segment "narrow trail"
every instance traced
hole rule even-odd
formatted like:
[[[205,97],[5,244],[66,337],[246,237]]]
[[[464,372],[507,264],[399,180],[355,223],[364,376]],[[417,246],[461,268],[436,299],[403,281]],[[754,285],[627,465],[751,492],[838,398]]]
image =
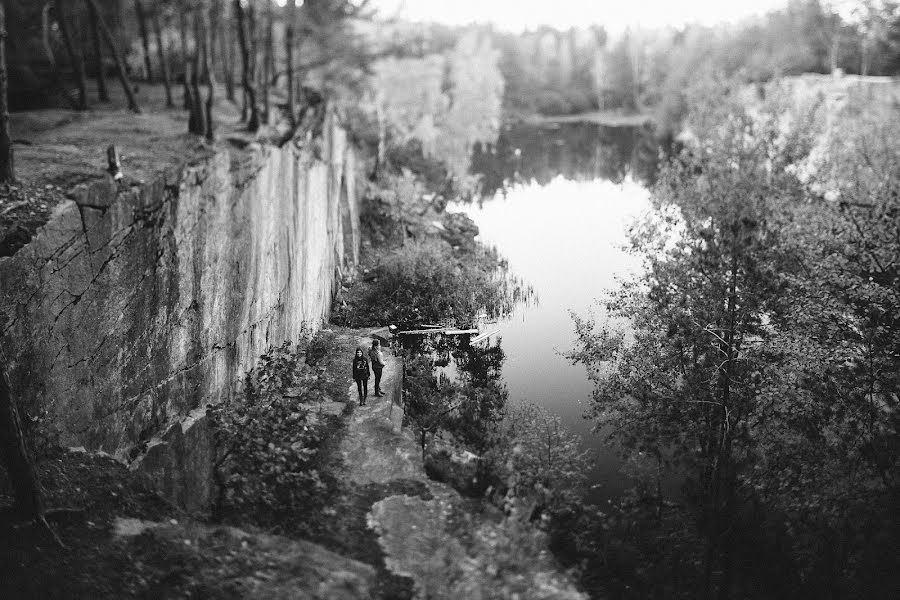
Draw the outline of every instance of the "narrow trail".
[[[356,484],[385,483],[399,479],[420,481],[427,484],[431,483],[425,474],[421,453],[411,430],[402,428],[403,406],[393,404],[393,399],[399,399],[402,382],[402,361],[385,349],[387,363],[383,372],[382,383],[383,397],[374,397],[374,378],[369,381],[369,395],[366,406],[356,406],[348,423],[341,450],[347,469],[347,477]],[[358,396],[355,384],[351,384],[348,393],[348,402],[357,403]],[[359,344],[365,348],[370,346],[372,338],[361,338]]]
[[[356,406],[349,420],[340,451],[344,461],[348,481],[359,486],[415,483],[426,488],[429,494],[413,496],[401,493],[384,497],[373,504],[366,518],[368,527],[377,533],[379,543],[385,555],[385,566],[390,572],[413,580],[416,597],[436,599],[525,598],[581,599],[585,598],[559,569],[544,546],[517,539],[504,527],[502,512],[483,501],[465,498],[448,485],[429,479],[426,474],[419,445],[412,429],[402,427],[403,409],[392,401],[400,398],[402,360],[385,351],[387,361],[382,380],[383,397],[369,395],[366,406]],[[358,403],[355,384],[348,389],[348,402]],[[372,338],[361,337],[358,345],[368,349]]]

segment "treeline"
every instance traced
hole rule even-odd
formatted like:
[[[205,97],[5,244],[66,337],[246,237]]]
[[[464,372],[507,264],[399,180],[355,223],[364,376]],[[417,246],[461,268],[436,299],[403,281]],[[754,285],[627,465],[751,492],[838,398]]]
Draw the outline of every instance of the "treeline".
[[[778,76],[806,73],[830,73],[838,69],[850,74],[873,75],[894,75],[900,73],[900,12],[895,0],[862,2],[855,8],[839,11],[826,0],[789,0],[784,8],[733,25],[712,27],[696,25],[666,29],[630,29],[613,36],[600,25],[562,30],[545,27],[518,34],[501,32],[485,26],[457,28],[435,25],[398,26],[391,33],[402,37],[406,53],[420,55],[452,47],[461,35],[474,29],[489,37],[500,53],[499,66],[505,83],[504,110],[513,114],[564,114],[610,109],[629,111],[662,111],[665,121],[683,118],[685,110],[680,92],[695,78],[709,74],[739,78],[746,82],[763,82]]]
[[[377,158],[373,175],[388,171],[398,176],[406,169],[422,179],[433,192],[466,195],[473,191],[477,182],[469,173],[472,151],[476,144],[491,144],[496,141],[501,124],[504,81],[499,65],[499,53],[492,43],[491,36],[482,28],[456,30],[439,26],[423,30],[410,30],[405,26],[387,26],[374,33],[369,42],[381,58],[372,64],[367,93],[349,114],[355,116],[350,125],[360,141],[372,147]]]
[[[632,249],[644,259],[645,271],[602,302],[604,312],[630,322],[630,333],[578,318],[579,347],[571,357],[587,366],[594,381],[593,414],[627,454],[648,467],[637,497],[623,511],[617,541],[631,551],[625,583],[656,596],[693,598],[770,597],[890,598],[897,591],[900,489],[900,188],[895,106],[825,116],[823,105],[802,109],[771,99],[750,114],[730,86],[707,90],[706,103],[695,102],[688,122],[698,141],[664,166],[653,192],[654,212],[632,230]],[[686,480],[682,497],[665,497],[658,481],[668,472],[680,473]],[[608,572],[623,564],[622,553],[608,548],[596,568]]]
[[[348,0],[309,0],[305,2],[265,0],[59,0],[45,4],[24,0],[6,0],[9,95],[12,111],[68,104],[82,109],[97,102],[109,101],[107,79],[121,67],[133,86],[141,81],[166,85],[168,105],[174,105],[168,86],[188,82],[197,71],[204,83],[212,73],[214,82],[223,87],[226,98],[244,104],[248,114],[258,108],[264,119],[271,108],[270,92],[302,94],[301,85],[350,85],[361,76],[362,70],[371,58],[351,23],[373,16]],[[95,80],[96,99],[85,95],[86,78]],[[257,95],[255,101],[249,101],[244,95]]]

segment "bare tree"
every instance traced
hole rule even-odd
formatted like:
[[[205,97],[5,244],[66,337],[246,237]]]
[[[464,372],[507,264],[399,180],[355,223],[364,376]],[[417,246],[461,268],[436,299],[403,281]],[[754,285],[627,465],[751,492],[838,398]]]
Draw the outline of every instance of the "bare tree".
[[[217,63],[222,59],[218,59],[216,49],[219,36],[218,30],[221,22],[220,7],[219,0],[209,0],[208,15],[207,21],[209,30],[209,48],[211,53],[209,59],[210,67],[214,72],[217,68]]]
[[[183,97],[183,108],[190,110],[190,98],[189,63],[188,28],[187,17],[189,10],[188,0],[181,0],[179,14],[179,23],[181,47],[182,68],[184,92]]]
[[[110,53],[113,57],[115,61],[117,69],[117,74],[127,98],[129,109],[136,113],[140,113],[140,109],[137,103],[121,54],[116,46],[115,41],[110,31],[102,17],[95,0],[86,0],[91,8],[91,14],[95,21],[96,25],[99,29]]]
[[[57,62],[54,54],[50,39],[50,21],[49,12],[53,4],[49,2],[42,8],[42,43],[46,57],[51,67],[53,74],[55,83],[61,95],[72,108],[78,110],[79,108],[77,101],[70,95],[63,79]]]
[[[87,93],[86,78],[84,64],[80,46],[76,47],[70,29],[70,16],[67,11],[67,0],[56,0],[56,4],[58,23],[70,63],[75,73],[78,90],[78,110],[86,110],[88,106],[87,99]]]
[[[264,122],[269,125],[272,121],[270,93],[270,83],[274,70],[274,36],[273,32],[274,26],[274,13],[272,0],[265,0],[266,4],[266,30],[263,53],[263,74],[261,83],[262,87],[263,111]]]
[[[203,46],[203,67],[207,75],[207,94],[205,110],[205,132],[206,140],[211,143],[214,142],[215,136],[214,131],[213,112],[215,80],[215,72],[212,61],[213,41],[213,36],[209,22],[209,10],[207,4],[207,0],[201,0],[200,13],[200,21]]]
[[[108,102],[109,98],[105,76],[101,39],[94,5],[89,2],[88,7],[95,62],[96,77],[98,90],[98,97],[101,102]]]
[[[190,70],[191,74],[189,86],[190,94],[189,121],[188,126],[189,132],[198,135],[206,135],[206,117],[204,111],[204,105],[201,99],[199,85],[201,76],[203,45],[203,37],[201,18],[203,12],[199,2],[194,7],[194,35],[195,43]]]
[[[158,53],[159,62],[166,95],[166,108],[174,108],[174,104],[171,86],[171,79],[168,55],[168,47],[164,42],[161,24],[160,13],[164,10],[164,6],[157,6],[152,18]]]
[[[242,62],[242,84],[246,97],[246,101],[249,112],[249,118],[247,127],[248,131],[254,132],[259,129],[259,116],[256,98],[255,75],[255,53],[251,56],[250,40],[248,38],[248,24],[250,32],[254,29],[253,4],[249,4],[248,11],[246,15],[240,0],[234,0],[234,9],[238,31],[238,36]]]
[[[287,4],[285,10],[285,47],[287,98],[287,108],[289,124],[292,129],[296,126],[296,99],[294,85],[294,42],[296,19],[296,0],[287,0]]]
[[[10,117],[8,107],[8,80],[6,60],[6,39],[7,35],[4,5],[0,0],[0,183],[9,183],[15,180],[14,154],[10,132]]]
[[[135,5],[137,20],[141,37],[144,63],[146,72],[145,75],[148,82],[152,80],[152,65],[150,56],[149,37],[146,14],[141,0],[135,0]]]
[[[230,102],[235,102],[235,92],[233,67],[235,58],[234,53],[233,26],[233,20],[229,18],[225,15],[223,29],[219,38],[223,67],[223,75],[226,93],[226,97]],[[221,0],[214,0],[216,6],[219,7]],[[222,22],[220,13],[220,24]]]

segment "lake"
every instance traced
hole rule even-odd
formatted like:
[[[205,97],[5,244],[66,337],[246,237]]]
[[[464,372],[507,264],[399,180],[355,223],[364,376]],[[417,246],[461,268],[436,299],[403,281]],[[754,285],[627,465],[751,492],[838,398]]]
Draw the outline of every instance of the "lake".
[[[472,171],[481,175],[485,193],[473,204],[453,204],[448,210],[466,212],[480,228],[480,241],[496,247],[508,262],[512,272],[534,288],[539,302],[518,306],[513,313],[489,329],[500,329],[501,345],[507,356],[501,373],[509,391],[509,402],[533,402],[559,415],[567,426],[581,436],[597,461],[590,479],[594,488],[588,499],[601,504],[620,495],[632,483],[621,471],[622,463],[614,450],[603,443],[601,434],[591,433],[592,422],[584,418],[593,388],[582,365],[574,365],[562,355],[575,347],[575,332],[570,310],[585,315],[605,292],[615,287],[617,279],[639,270],[640,261],[623,250],[629,225],[650,206],[648,187],[655,172],[657,146],[649,129],[611,128],[590,124],[567,124],[549,128],[521,125],[504,130],[496,146],[475,149]]]

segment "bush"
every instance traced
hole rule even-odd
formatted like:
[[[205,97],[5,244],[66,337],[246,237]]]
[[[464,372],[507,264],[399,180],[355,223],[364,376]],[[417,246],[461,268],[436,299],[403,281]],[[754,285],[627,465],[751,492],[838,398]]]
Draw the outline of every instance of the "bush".
[[[312,334],[305,329],[297,345],[286,342],[261,356],[256,367],[245,377],[244,394],[209,409],[210,420],[213,426],[217,452],[215,476],[219,487],[219,496],[214,509],[217,517],[224,518],[232,514],[253,514],[261,522],[269,521],[286,512],[312,509],[320,503],[325,484],[319,469],[319,450],[336,417],[319,418],[309,410],[309,404],[320,401],[326,393],[325,381],[320,370],[308,367],[317,365],[331,348],[333,336],[330,332]]]
[[[385,257],[374,269],[368,281],[355,286],[343,298],[344,305],[336,307],[335,321],[351,327],[381,324],[393,324],[410,328],[422,323],[454,322],[458,325],[469,325],[480,311],[485,310],[490,314],[500,314],[508,311],[512,305],[509,282],[505,280],[505,267],[494,251],[477,249],[470,253],[456,253],[445,242],[429,240],[424,242],[412,242]]]

